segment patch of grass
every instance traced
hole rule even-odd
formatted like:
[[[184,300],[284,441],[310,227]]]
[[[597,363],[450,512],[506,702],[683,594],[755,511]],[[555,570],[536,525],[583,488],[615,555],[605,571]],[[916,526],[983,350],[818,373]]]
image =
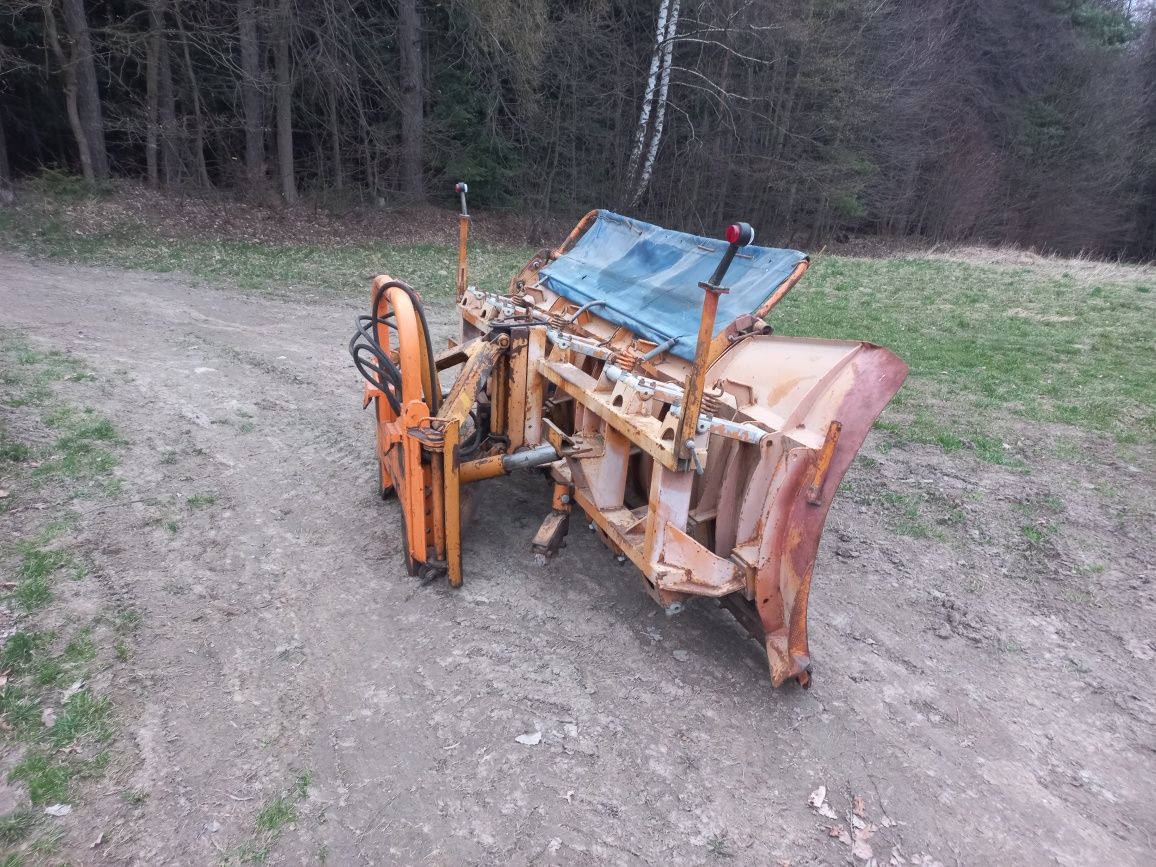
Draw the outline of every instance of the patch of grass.
[[[1156,342],[1156,294],[1136,292],[1135,284],[1107,278],[1091,286],[1046,269],[993,267],[933,259],[872,260],[822,256],[771,317],[778,333],[873,341],[889,347],[909,363],[913,375],[905,388],[914,404],[933,402],[943,408],[929,426],[916,415],[914,437],[931,437],[935,427],[946,433],[939,445],[950,451],[970,442],[980,460],[1006,465],[1017,459],[1003,448],[991,410],[1032,421],[1053,422],[1148,443],[1156,442],[1156,354],[1136,351]],[[979,441],[967,430],[980,420]]]
[[[40,713],[38,702],[31,697],[19,686],[10,682],[0,689],[0,717],[21,737],[41,726]]]
[[[111,421],[95,413],[91,408],[79,409],[67,405],[46,414],[43,420],[47,426],[61,430],[61,434],[51,447],[47,458],[34,471],[33,476],[42,478],[56,475],[75,480],[87,480],[108,474],[118,463],[116,456],[107,446],[119,444],[119,440]]]
[[[10,813],[0,818],[0,844],[12,846],[23,841],[34,831],[41,821],[41,815],[27,809],[21,809]]]
[[[253,422],[247,420],[241,422],[238,426],[239,433],[246,434],[250,433],[256,428]]]
[[[113,614],[111,618],[112,625],[117,633],[123,635],[134,632],[140,625],[143,618],[139,611],[131,608],[123,607],[117,609]]]
[[[298,774],[293,783],[284,793],[266,803],[258,813],[255,822],[256,833],[253,838],[240,846],[226,862],[235,864],[264,863],[268,856],[272,846],[286,826],[298,818],[298,804],[306,798],[312,781],[312,776],[307,770]]]
[[[62,654],[64,661],[76,665],[92,661],[97,655],[97,648],[88,630],[84,630],[66,644]]]
[[[728,845],[727,837],[725,833],[710,836],[706,842],[706,846],[708,853],[715,857],[725,858],[729,858],[733,857],[733,853],[729,850]]]
[[[61,847],[65,834],[64,829],[58,826],[48,826],[28,847],[28,852],[33,855],[46,856],[56,854]]]
[[[98,743],[106,741],[110,737],[109,718],[110,706],[107,698],[97,698],[86,688],[74,694],[64,707],[50,731],[51,743],[58,748],[68,746],[82,739],[90,739]]]
[[[1023,646],[1014,640],[1001,638],[997,642],[997,649],[1002,654],[1019,654],[1024,652]]]
[[[192,510],[207,508],[213,506],[217,501],[216,495],[205,493],[199,493],[187,497],[186,502],[187,506]]]
[[[20,556],[16,571],[17,585],[12,594],[12,598],[21,609],[30,613],[41,609],[51,602],[53,595],[51,587],[51,578],[56,572],[67,567],[75,568],[76,563],[72,555],[66,551],[45,547],[38,539],[14,545]]]
[[[175,521],[169,520],[163,522],[161,526],[171,534],[176,534],[179,530],[179,524]]]
[[[8,782],[22,784],[33,807],[69,800],[74,780],[97,776],[108,766],[108,752],[90,753],[112,736],[110,701],[83,687],[101,651],[90,628],[61,636],[27,625],[0,641],[0,669],[8,672],[7,682],[0,691],[0,717],[13,742],[20,742],[24,753],[9,769]],[[80,383],[92,379],[79,362],[59,352],[41,352],[13,341],[0,332],[0,365],[13,361],[26,370],[15,382],[8,376],[0,390],[8,405],[28,403],[24,398],[12,399],[11,390],[36,382],[43,392],[45,409],[38,413],[26,410],[23,415],[31,423],[38,417],[43,431],[56,433],[51,447],[14,450],[6,438],[6,457],[20,459],[12,471],[16,485],[53,485],[52,495],[65,479],[88,479],[93,487],[114,490],[115,479],[106,477],[116,460],[110,448],[120,443],[112,423],[94,410],[56,402],[49,382],[65,379]],[[76,524],[76,517],[65,511],[36,530],[25,530],[24,538],[0,549],[17,582],[9,599],[32,616],[53,601],[53,584],[62,574],[79,581],[87,575],[84,563],[63,544],[68,530]],[[59,829],[51,828],[24,845],[23,852],[39,862],[59,849]],[[118,611],[111,619],[131,630],[131,615]],[[41,464],[26,471],[19,463],[35,456]],[[53,708],[53,719],[45,716],[46,708]],[[61,612],[67,624],[69,612]]]
[[[29,187],[47,199],[63,202],[75,202],[106,195],[111,191],[112,187],[107,183],[87,181],[82,177],[60,169],[50,168],[43,170],[35,177],[28,181]]]
[[[925,539],[934,537],[935,533],[922,519],[922,506],[923,498],[917,494],[908,494],[893,492],[885,492],[879,498],[893,516],[892,526],[897,533],[919,539]]]
[[[25,443],[13,440],[4,429],[0,427],[0,462],[17,463],[27,461],[31,454],[31,448]]]
[[[1045,522],[1038,522],[1021,526],[1021,532],[1026,539],[1034,545],[1041,545],[1055,534],[1055,527]]]
[[[33,806],[40,806],[67,801],[72,774],[68,766],[45,751],[38,749],[30,749],[8,774],[8,782],[18,782],[23,783]]]
[[[286,824],[293,821],[297,815],[295,802],[291,801],[288,796],[281,796],[267,803],[258,814],[256,820],[256,827],[259,832],[277,832]]]
[[[339,247],[162,238],[144,224],[128,221],[104,227],[96,234],[79,234],[69,223],[66,211],[49,203],[44,207],[0,210],[0,233],[6,242],[26,255],[156,272],[179,271],[217,285],[226,284],[245,290],[274,293],[301,292],[361,298],[368,290],[368,274],[397,273],[427,297],[451,298],[456,271],[455,245],[361,243]],[[512,275],[534,254],[534,248],[508,248],[476,243],[470,247],[470,282],[492,290],[504,291]]]
[[[36,660],[46,652],[51,643],[53,637],[50,633],[19,631],[9,636],[0,650],[0,669],[9,670],[13,676],[19,676],[28,672]]]

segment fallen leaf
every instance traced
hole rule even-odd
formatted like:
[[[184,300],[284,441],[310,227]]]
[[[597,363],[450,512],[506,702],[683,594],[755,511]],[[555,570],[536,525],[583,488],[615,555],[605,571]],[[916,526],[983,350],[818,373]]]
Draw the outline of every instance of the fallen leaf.
[[[868,860],[873,858],[873,849],[867,841],[872,836],[872,832],[868,829],[860,829],[855,832],[852,848],[852,855],[857,858],[864,860]]]
[[[44,813],[47,815],[55,817],[61,817],[69,815],[72,811],[72,806],[65,804],[55,804],[45,808]]]
[[[99,846],[103,843],[104,839],[104,833],[102,830],[94,841],[90,846],[90,848],[95,848]]]
[[[861,795],[855,795],[852,799],[852,811],[854,815],[861,818],[865,818],[865,803]]]
[[[858,829],[866,827],[866,823],[858,815],[854,815],[850,816],[852,828]]]
[[[0,688],[7,684],[10,672],[10,668],[0,672]]]
[[[47,707],[42,708],[41,717],[42,724],[47,728],[51,728],[56,722],[56,711],[51,707],[45,706]]]
[[[62,703],[67,703],[73,695],[82,690],[85,686],[84,681],[76,681],[62,692]]]
[[[837,838],[842,843],[849,846],[852,845],[852,839],[850,835],[844,827],[840,825],[828,827],[828,835],[833,838]]]
[[[831,806],[826,803],[822,803],[817,809],[818,814],[826,818],[833,819],[838,819],[839,817]]]
[[[528,733],[516,736],[515,740],[519,743],[532,746],[537,745],[541,742],[542,736],[542,731],[537,731],[532,733]]]
[[[808,804],[812,807],[817,809],[822,805],[826,798],[826,786],[820,786],[809,795]]]
[[[882,818],[880,823],[883,827],[888,828],[897,826],[898,823],[885,814]]]

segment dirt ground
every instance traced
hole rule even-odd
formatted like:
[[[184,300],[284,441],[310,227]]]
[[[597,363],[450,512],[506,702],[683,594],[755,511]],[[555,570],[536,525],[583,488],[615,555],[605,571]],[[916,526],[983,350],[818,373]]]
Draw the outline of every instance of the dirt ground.
[[[400,565],[398,508],[374,496],[370,421],[345,346],[360,299],[305,304],[192,285],[178,278],[42,263],[0,254],[0,305],[3,323],[36,347],[62,349],[84,360],[100,382],[98,405],[124,438],[119,500],[81,504],[80,539],[106,584],[144,614],[134,658],[112,687],[121,734],[112,767],[67,817],[67,857],[76,864],[213,864],[252,837],[257,810],[307,768],[313,778],[299,816],[268,854],[276,864],[850,864],[853,849],[828,829],[850,826],[853,797],[874,834],[866,841],[879,865],[1156,865],[1156,649],[1152,478],[1117,460],[1064,464],[1042,452],[1028,474],[911,444],[882,453],[870,439],[832,510],[810,598],[814,688],[771,688],[762,649],[711,603],[669,619],[577,520],[561,558],[535,567],[528,542],[548,504],[548,488],[533,474],[491,483],[466,540],[464,589],[419,585]],[[902,535],[876,497],[880,491],[919,492],[943,517],[933,539]],[[1034,543],[1021,533],[1025,507],[1062,497],[1056,533]],[[195,493],[215,496],[213,506],[183,514],[176,534],[157,524]],[[448,337],[454,312],[443,304],[432,311],[435,330]],[[807,800],[822,785],[835,819],[822,816]],[[141,805],[124,802],[125,787],[149,793]],[[514,739],[540,731],[536,746]]]

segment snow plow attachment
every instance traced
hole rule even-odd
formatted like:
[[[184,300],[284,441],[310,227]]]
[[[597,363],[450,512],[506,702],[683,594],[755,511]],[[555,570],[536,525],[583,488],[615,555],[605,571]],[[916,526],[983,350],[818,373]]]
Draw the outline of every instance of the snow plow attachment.
[[[463,184],[457,294],[461,336],[442,352],[433,349],[417,292],[389,276],[374,280],[371,314],[360,317],[349,349],[366,381],[363,404],[375,407],[380,492],[398,496],[404,518],[405,556],[410,573],[461,585],[462,502],[479,481],[525,468],[538,468],[553,485],[552,507],[530,545],[541,560],[559,554],[574,510],[579,510],[611,551],[638,567],[644,589],[672,615],[693,597],[715,597],[766,647],[773,684],[811,681],[806,607],[818,546],[832,497],[873,422],[902,384],[908,368],[894,353],[872,344],[773,336],[764,319],[804,274],[809,259],[797,251],[755,247],[749,225],[733,224],[722,241],[670,231],[602,210],[586,215],[559,248],[539,252],[500,294],[468,285],[465,248],[469,225]],[[454,368],[459,372],[447,390],[438,376]]]

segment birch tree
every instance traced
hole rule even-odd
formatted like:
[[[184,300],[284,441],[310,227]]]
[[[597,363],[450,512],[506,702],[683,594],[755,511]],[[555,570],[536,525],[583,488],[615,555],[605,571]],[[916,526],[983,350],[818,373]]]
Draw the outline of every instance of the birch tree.
[[[633,192],[628,203],[632,208],[639,202],[649,185],[662,137],[671,73],[671,67],[680,11],[680,0],[660,0],[654,48],[652,53],[647,83],[627,172]],[[655,121],[651,127],[652,113]]]

